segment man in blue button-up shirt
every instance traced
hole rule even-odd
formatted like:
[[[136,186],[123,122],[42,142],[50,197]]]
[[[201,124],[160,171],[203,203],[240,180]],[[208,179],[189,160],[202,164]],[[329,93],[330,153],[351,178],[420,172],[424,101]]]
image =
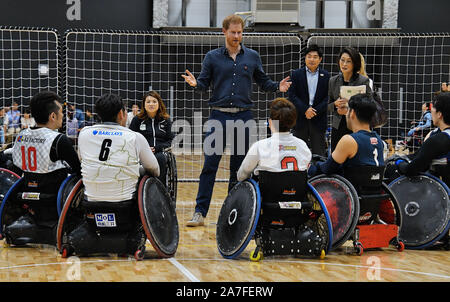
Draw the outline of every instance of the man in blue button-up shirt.
[[[221,125],[220,129],[213,128],[205,135],[205,142],[213,132],[217,137],[217,131],[221,131],[223,147],[226,147],[226,121],[241,121],[245,123],[253,119],[250,109],[254,106],[251,99],[253,79],[264,91],[273,92],[278,91],[285,92],[290,88],[289,76],[279,82],[272,81],[264,72],[260,55],[255,51],[241,44],[244,25],[243,19],[235,14],[224,18],[222,31],[225,37],[225,46],[208,52],[203,60],[201,73],[197,79],[186,69],[186,75],[182,75],[186,82],[196,90],[205,91],[212,85],[212,96],[208,102],[212,109],[208,122],[212,122],[216,125]],[[194,216],[186,225],[191,226],[204,225],[203,221],[207,214],[209,207],[215,181],[215,177],[222,154],[206,152],[208,147],[214,148],[214,146],[204,146],[205,159],[201,174]],[[249,129],[243,129],[245,137],[245,154],[236,153],[237,145],[236,141],[239,134],[235,135],[230,160],[230,174],[228,191],[232,188],[237,181],[237,172],[249,148]]]
[[[327,125],[328,86],[330,76],[327,71],[319,66],[322,60],[323,53],[320,47],[315,44],[310,44],[306,50],[305,61],[305,67],[293,71],[291,75],[292,85],[289,89],[289,100],[296,106],[297,112],[297,121],[294,130],[294,135],[299,138],[305,141],[311,149],[312,153],[324,156],[326,155],[326,150],[325,133]]]

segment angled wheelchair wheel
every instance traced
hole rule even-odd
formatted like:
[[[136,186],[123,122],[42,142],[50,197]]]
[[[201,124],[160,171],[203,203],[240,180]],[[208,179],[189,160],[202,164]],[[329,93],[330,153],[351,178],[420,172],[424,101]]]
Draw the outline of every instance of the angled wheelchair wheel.
[[[179,231],[177,218],[175,210],[171,202],[171,198],[163,184],[157,178],[146,175],[139,181],[138,196],[138,202],[140,218],[146,235],[153,247],[160,257],[166,258],[171,257],[175,254],[178,246],[179,238]]]
[[[386,199],[381,201],[378,211],[378,215],[376,219],[377,222],[385,224],[393,224],[399,226],[401,229],[402,221],[402,215],[397,198],[393,191],[388,187],[388,185],[383,182],[382,186],[382,190],[381,194],[386,194],[390,196],[390,197]]]
[[[412,177],[401,176],[389,184],[389,188],[393,191],[399,204],[399,208],[402,214],[402,224],[399,233],[399,238],[404,244],[406,249],[421,249],[429,247],[448,233],[450,226],[450,211],[449,188],[439,179],[431,175],[425,173]]]
[[[238,257],[245,249],[255,233],[261,209],[261,200],[259,188],[255,181],[251,179],[250,180],[239,182],[232,188],[223,204],[218,218],[216,230],[216,239],[219,252],[224,258],[231,259]],[[256,257],[258,256],[258,251]]]
[[[62,210],[67,199],[70,193],[74,187],[80,179],[80,178],[75,175],[76,174],[71,174],[62,182],[58,191],[57,198],[57,207],[58,215],[61,215]]]
[[[12,171],[8,170],[9,169],[0,168],[0,202],[2,201],[8,191],[16,181],[20,179],[21,177]]]
[[[312,178],[308,181],[320,196],[328,212],[332,226],[332,237],[333,235],[331,250],[338,248],[347,241],[354,231],[357,224],[360,210],[359,199],[356,191],[350,182],[340,175],[319,175]]]
[[[71,249],[67,241],[67,236],[81,223],[84,218],[84,212],[80,205],[83,198],[84,188],[83,184],[81,179],[78,179],[69,192],[64,200],[62,209],[59,217],[57,229],[57,247],[58,251],[62,254],[66,253],[66,255],[70,254]]]
[[[1,189],[2,191],[6,191],[6,193],[1,193],[3,196],[0,208],[0,235],[3,239],[4,233],[4,228],[12,223],[27,212],[22,203],[17,202],[15,197],[24,179],[17,176],[17,174],[10,174],[7,169],[6,171],[1,171],[1,180],[2,184]]]
[[[320,195],[312,185],[308,182],[308,192],[307,194],[308,200],[312,202],[312,211],[310,214],[310,220],[307,224],[314,230],[323,238],[326,240],[326,248],[321,251],[320,258],[325,257],[325,253],[331,252],[333,241],[333,228],[331,218],[328,211],[326,206]]]
[[[177,191],[177,184],[178,180],[177,175],[177,168],[176,159],[175,155],[171,152],[165,152],[167,159],[168,168],[167,171],[167,189],[171,198],[172,198],[174,208],[176,207]]]

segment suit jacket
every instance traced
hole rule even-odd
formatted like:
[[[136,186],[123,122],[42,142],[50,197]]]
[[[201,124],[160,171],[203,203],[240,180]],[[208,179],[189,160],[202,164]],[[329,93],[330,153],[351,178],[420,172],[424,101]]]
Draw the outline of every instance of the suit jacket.
[[[329,96],[329,101],[328,110],[332,115],[332,128],[338,129],[341,119],[346,117],[338,114],[336,109],[333,103],[339,98],[340,94],[340,87],[344,85],[344,81],[342,73],[338,73],[340,74],[334,76],[330,78],[329,83],[329,90],[328,88]],[[357,73],[351,78],[349,82],[349,86],[355,86],[366,85],[366,93],[372,96],[372,90],[370,86],[370,79],[364,76]]]
[[[297,120],[295,129],[298,129],[306,123],[307,119],[305,115],[306,110],[310,107],[309,102],[309,93],[306,72],[306,67],[295,70],[291,73],[291,79],[292,83],[288,91],[289,100],[294,104],[297,110]],[[330,77],[328,71],[319,67],[319,77],[312,107],[317,111],[317,115],[311,119],[312,124],[320,130],[325,131],[327,127],[327,116],[328,94],[328,84]]]

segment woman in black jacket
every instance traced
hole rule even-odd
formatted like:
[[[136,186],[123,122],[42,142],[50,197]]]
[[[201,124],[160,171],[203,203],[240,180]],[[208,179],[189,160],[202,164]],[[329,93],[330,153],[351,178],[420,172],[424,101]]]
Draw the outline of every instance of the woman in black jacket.
[[[130,124],[129,128],[134,131],[141,133],[147,140],[154,154],[158,161],[160,169],[160,174],[159,178],[166,186],[167,160],[163,152],[166,148],[170,147],[174,136],[171,130],[171,122],[165,106],[161,97],[156,91],[151,91],[144,94],[140,108],[140,113],[134,117]]]
[[[372,90],[370,86],[370,81],[368,77],[364,76],[359,73],[361,66],[361,58],[359,53],[356,49],[349,47],[345,47],[340,53],[338,57],[338,64],[340,73],[330,78],[328,91],[329,95],[329,100],[328,111],[332,117],[331,146],[331,152],[333,152],[340,138],[346,134],[350,134],[352,132],[347,128],[345,116],[347,111],[347,104],[349,100],[340,97],[340,92],[341,86],[355,86],[366,85],[366,94],[372,97]]]

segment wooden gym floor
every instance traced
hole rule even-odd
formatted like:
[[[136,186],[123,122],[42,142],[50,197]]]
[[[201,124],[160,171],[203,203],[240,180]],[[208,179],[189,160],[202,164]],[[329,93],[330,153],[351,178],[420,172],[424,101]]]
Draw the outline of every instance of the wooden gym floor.
[[[440,250],[406,250],[400,253],[393,247],[367,251],[360,256],[351,253],[351,241],[347,242],[341,249],[330,253],[324,260],[314,258],[268,257],[257,263],[249,260],[249,255],[255,246],[253,240],[238,259],[228,260],[221,257],[217,249],[215,238],[217,216],[226,195],[227,183],[216,183],[210,211],[203,227],[191,228],[186,227],[185,223],[193,214],[198,183],[179,183],[177,210],[180,233],[180,243],[175,257],[168,259],[159,259],[151,244],[147,242],[147,249],[144,261],[137,261],[132,257],[120,257],[113,255],[80,258],[74,257],[63,259],[53,246],[37,245],[25,248],[9,247],[0,240],[0,281],[5,282],[91,281],[110,282],[146,282],[150,281],[171,282],[264,282],[268,281],[279,282],[296,282],[300,281],[315,282],[381,281],[396,282],[450,282],[450,255],[448,251]]]

